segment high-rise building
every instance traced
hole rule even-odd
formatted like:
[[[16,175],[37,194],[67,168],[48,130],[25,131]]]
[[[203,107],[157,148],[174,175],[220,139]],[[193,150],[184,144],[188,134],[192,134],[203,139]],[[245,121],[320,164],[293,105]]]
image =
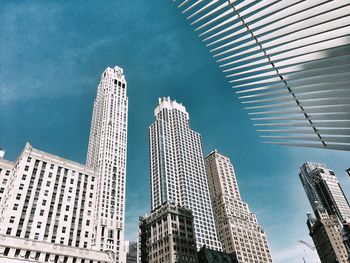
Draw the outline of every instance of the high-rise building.
[[[305,190],[307,196],[314,211],[316,210],[318,204],[322,205],[326,210],[328,214],[336,214],[341,222],[350,222],[350,207],[347,199],[343,192],[334,172],[326,167],[324,164],[315,163],[311,162],[306,162],[301,166],[300,170],[299,177]]]
[[[0,254],[1,262],[47,262],[65,262],[69,263],[86,261],[91,262],[111,262],[107,253],[99,251],[95,244],[94,214],[96,195],[95,189],[96,177],[93,169],[84,165],[35,149],[28,142],[21,154],[14,163],[0,160],[3,178],[6,182],[0,205]]]
[[[259,225],[255,214],[251,213],[247,204],[242,201],[233,167],[229,158],[219,153],[215,150],[210,153],[205,159],[206,168],[209,184],[210,193],[219,239],[221,241],[223,250],[228,253],[236,253],[238,262],[259,262],[261,263],[272,262],[271,254],[269,248],[265,232]]]
[[[350,168],[346,170],[347,173],[350,177]]]
[[[316,217],[315,219],[309,212],[308,217],[307,224],[309,229],[309,233],[312,238],[321,261],[323,263],[337,262],[342,263],[348,263],[348,253],[346,247],[343,242],[342,228],[335,214],[329,215],[326,210],[318,203],[315,211]]]
[[[93,168],[97,174],[96,191],[97,196],[95,217],[96,223],[96,246],[103,251],[110,251],[117,262],[125,262],[125,255],[123,247],[124,242],[125,193],[126,165],[127,137],[128,99],[126,93],[127,85],[124,74],[122,69],[117,66],[113,68],[108,68],[103,72],[94,104],[87,158],[87,165]]]
[[[151,212],[151,214],[140,218],[139,230],[140,236],[140,263],[157,263],[161,262],[168,263],[176,263],[185,262],[198,263],[197,256],[196,243],[194,234],[193,219],[192,211],[175,204],[167,202]]]
[[[126,263],[137,263],[138,249],[138,242],[129,241],[125,241],[124,244],[125,251],[126,255]]]
[[[192,130],[189,123],[189,115],[183,105],[168,98],[159,99],[159,103],[154,112],[156,121],[149,127],[150,159],[151,193],[152,211],[163,203],[167,201],[176,203],[193,211],[195,236],[198,250],[205,244],[208,248],[219,250],[221,246],[217,236],[206,174],[200,134]]]

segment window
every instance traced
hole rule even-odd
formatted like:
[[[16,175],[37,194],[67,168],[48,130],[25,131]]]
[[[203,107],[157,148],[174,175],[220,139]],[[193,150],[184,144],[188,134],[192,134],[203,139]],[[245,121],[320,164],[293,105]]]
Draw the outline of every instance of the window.
[[[12,228],[7,228],[7,230],[6,234],[9,235],[11,234]]]

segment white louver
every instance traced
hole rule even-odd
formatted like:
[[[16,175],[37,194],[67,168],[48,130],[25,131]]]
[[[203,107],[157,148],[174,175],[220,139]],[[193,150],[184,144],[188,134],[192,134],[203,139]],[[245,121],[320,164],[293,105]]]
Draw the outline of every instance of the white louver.
[[[350,150],[350,0],[327,0],[263,0],[259,1],[249,0],[240,1],[230,0],[174,0],[195,29],[216,60],[252,118],[260,134],[268,143],[342,150]]]

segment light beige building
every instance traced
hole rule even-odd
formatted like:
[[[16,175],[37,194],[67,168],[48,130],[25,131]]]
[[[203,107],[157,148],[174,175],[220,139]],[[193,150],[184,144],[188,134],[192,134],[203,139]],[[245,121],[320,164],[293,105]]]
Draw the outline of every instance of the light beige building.
[[[150,215],[140,219],[139,234],[141,258],[138,262],[145,263],[198,263],[195,236],[194,232],[193,217],[191,210],[181,207],[175,204],[165,203],[153,211],[152,211]]]
[[[1,166],[5,173],[6,185],[0,204],[0,254],[1,262],[7,262],[11,260],[45,262],[65,262],[69,263],[80,262],[111,262],[107,253],[99,251],[95,244],[95,220],[93,211],[95,207],[95,187],[96,177],[93,169],[84,165],[35,149],[28,142],[23,151],[10,168],[11,162],[1,161]]]
[[[236,253],[238,262],[243,263],[263,263],[272,262],[270,251],[265,233],[257,221],[255,214],[251,213],[247,204],[241,200],[236,178],[230,159],[215,151],[213,151],[205,158],[206,168],[208,179],[211,199],[219,238],[222,243],[223,250],[228,253]]]

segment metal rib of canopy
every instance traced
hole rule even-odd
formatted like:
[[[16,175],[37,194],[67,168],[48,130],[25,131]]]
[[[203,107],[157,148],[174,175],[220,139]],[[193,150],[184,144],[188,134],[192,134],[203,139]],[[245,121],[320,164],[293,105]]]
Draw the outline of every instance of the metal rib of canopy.
[[[344,150],[350,150],[350,0],[344,0],[259,0],[174,0],[207,46],[247,110],[265,143]]]

